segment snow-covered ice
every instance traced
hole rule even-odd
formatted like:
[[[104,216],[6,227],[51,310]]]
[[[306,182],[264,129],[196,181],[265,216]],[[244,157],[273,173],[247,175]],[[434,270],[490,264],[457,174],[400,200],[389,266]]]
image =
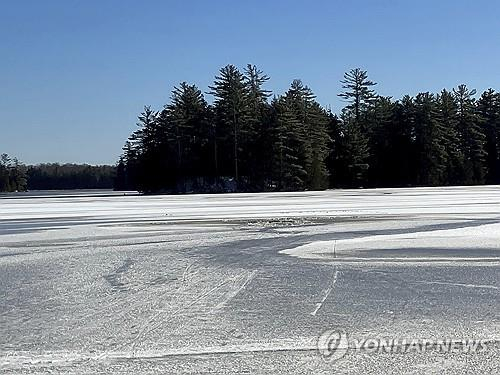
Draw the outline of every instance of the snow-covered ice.
[[[500,303],[500,186],[353,190],[284,193],[150,196],[106,192],[17,194],[0,196],[0,373],[301,373],[364,372],[379,373],[480,372],[499,373]],[[325,362],[314,349],[319,335],[327,329],[339,329],[354,337],[381,337],[486,339],[491,342],[487,352],[474,354],[446,353],[375,354],[349,353],[334,364]]]

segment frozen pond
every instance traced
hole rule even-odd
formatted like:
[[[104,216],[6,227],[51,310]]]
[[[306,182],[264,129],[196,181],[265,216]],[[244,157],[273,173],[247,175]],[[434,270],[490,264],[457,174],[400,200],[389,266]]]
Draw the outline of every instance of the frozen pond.
[[[282,193],[156,196],[103,192],[4,195],[0,197],[0,374],[37,373],[232,373],[452,373],[463,372],[500,373],[500,186],[356,190]],[[344,332],[352,339],[485,340],[487,349],[472,353],[436,350],[382,353],[353,349],[350,343],[344,356],[328,363],[317,349],[318,338],[326,329]]]

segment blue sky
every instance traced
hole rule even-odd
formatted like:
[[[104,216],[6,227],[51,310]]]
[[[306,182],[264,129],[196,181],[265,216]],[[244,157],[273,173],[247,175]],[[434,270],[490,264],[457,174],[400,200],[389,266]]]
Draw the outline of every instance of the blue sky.
[[[480,91],[492,87],[500,91],[500,1],[433,0],[407,1],[372,0],[358,1],[164,1],[82,0],[4,1],[0,5],[0,152],[6,152],[27,163],[62,162],[115,163],[126,138],[135,127],[136,117],[146,103],[158,108],[168,101],[173,86],[184,80],[196,84],[205,92],[220,67],[230,63],[242,67],[249,63],[255,64],[272,77],[267,87],[277,93],[285,91],[293,79],[300,78],[314,90],[320,103],[338,112],[343,103],[337,97],[343,72],[357,66],[367,70],[379,93],[397,98],[422,91],[437,91],[464,83]]]

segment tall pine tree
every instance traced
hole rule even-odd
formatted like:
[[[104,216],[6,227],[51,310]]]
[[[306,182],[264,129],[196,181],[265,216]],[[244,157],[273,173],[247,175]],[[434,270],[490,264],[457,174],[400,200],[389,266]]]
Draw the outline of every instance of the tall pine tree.
[[[242,138],[245,133],[249,131],[247,126],[248,102],[248,92],[244,75],[233,65],[228,65],[220,69],[219,74],[215,79],[213,86],[210,86],[210,92],[215,98],[214,106],[217,119],[221,126],[225,129],[231,140],[227,139],[228,143],[232,143],[232,163],[234,167],[233,174],[237,184],[239,180],[241,167],[239,162],[240,154],[245,152],[245,144],[242,144]]]
[[[484,182],[486,171],[486,153],[485,148],[486,138],[479,123],[479,119],[475,105],[475,99],[472,97],[476,94],[476,90],[470,90],[464,85],[459,85],[458,88],[453,90],[458,106],[458,130],[464,157],[465,184],[479,184]]]

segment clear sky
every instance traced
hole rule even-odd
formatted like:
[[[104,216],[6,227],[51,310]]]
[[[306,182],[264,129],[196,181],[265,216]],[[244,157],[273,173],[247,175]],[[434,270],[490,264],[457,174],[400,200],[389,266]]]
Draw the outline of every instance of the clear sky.
[[[158,109],[168,101],[173,86],[184,80],[196,84],[205,92],[220,67],[230,63],[243,67],[248,63],[254,63],[271,77],[267,87],[277,93],[284,92],[293,79],[300,78],[314,90],[320,103],[337,112],[342,103],[337,97],[343,72],[357,66],[367,70],[379,93],[397,98],[422,91],[437,91],[464,83],[481,91],[490,87],[500,90],[500,4],[499,0],[339,1],[264,1],[212,0],[187,1],[61,0],[27,1],[1,0],[0,8],[0,152],[6,152],[27,163],[55,162],[115,163],[126,138],[135,127],[136,117],[146,103]]]

